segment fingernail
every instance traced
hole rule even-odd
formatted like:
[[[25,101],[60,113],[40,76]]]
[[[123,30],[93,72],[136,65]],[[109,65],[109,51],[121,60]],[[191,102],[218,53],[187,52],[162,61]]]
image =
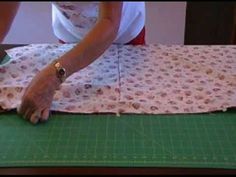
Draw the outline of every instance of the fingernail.
[[[20,111],[20,106],[18,106],[16,110],[17,110],[17,113],[21,112]]]
[[[39,119],[36,118],[34,119],[29,120],[32,122],[30,123],[37,124],[39,120]]]

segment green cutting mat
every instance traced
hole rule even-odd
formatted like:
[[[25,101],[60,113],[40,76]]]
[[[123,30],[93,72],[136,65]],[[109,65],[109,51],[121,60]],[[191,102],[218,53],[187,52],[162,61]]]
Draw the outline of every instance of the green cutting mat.
[[[17,116],[15,112],[5,113],[0,113],[0,167],[23,167],[46,166],[85,166],[136,167],[188,167],[221,168],[236,169],[236,110],[229,110],[231,111],[206,114],[172,115],[122,115],[118,117],[114,115],[98,115],[64,114],[54,113],[49,121],[45,124],[40,124],[35,126]]]

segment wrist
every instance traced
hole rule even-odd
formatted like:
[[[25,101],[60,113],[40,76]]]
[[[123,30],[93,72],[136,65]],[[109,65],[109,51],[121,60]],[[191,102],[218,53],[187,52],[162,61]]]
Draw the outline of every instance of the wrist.
[[[56,73],[57,78],[59,79],[62,84],[65,80],[67,76],[67,74],[66,70],[62,65],[59,60],[54,60],[52,63],[53,67],[54,66]]]
[[[61,82],[61,80],[57,77],[57,73],[55,68],[53,64],[48,65],[45,69],[46,73],[47,71],[48,79],[50,80],[52,87],[54,87],[55,90],[59,89]]]

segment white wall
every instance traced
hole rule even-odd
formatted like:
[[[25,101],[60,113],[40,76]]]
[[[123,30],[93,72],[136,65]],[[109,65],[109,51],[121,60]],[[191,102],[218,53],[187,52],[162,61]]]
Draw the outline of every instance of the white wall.
[[[185,15],[186,7],[186,2],[146,2],[146,37],[147,43],[177,44],[184,44]],[[51,6],[50,2],[22,2],[18,13],[13,22],[11,29],[3,42],[4,43],[52,43],[57,42],[57,40],[53,33],[51,25]]]
[[[3,42],[4,43],[52,43],[57,42],[57,40],[53,33],[51,24],[52,19],[51,12],[51,3],[47,2],[22,2],[20,6],[19,10],[16,16],[12,25],[11,29]]]
[[[147,2],[146,5],[147,10],[146,13],[146,18],[147,34],[146,38],[148,43],[152,43],[173,44],[184,44],[185,21],[186,9],[186,2]]]

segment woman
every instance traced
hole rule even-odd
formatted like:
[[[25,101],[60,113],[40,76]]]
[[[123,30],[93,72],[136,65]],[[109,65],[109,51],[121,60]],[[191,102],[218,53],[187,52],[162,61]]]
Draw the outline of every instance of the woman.
[[[52,6],[53,26],[53,30],[55,34],[62,43],[77,43],[77,45],[71,50],[47,66],[34,77],[23,95],[21,105],[17,112],[25,118],[33,123],[35,123],[48,120],[50,109],[54,94],[64,80],[74,73],[79,71],[93,62],[108,49],[111,44],[145,44],[145,30],[144,26],[145,22],[145,6],[144,2],[58,2],[54,2]],[[19,2],[7,2],[3,3],[0,3],[0,41],[2,41],[7,33],[16,14],[19,6]]]

